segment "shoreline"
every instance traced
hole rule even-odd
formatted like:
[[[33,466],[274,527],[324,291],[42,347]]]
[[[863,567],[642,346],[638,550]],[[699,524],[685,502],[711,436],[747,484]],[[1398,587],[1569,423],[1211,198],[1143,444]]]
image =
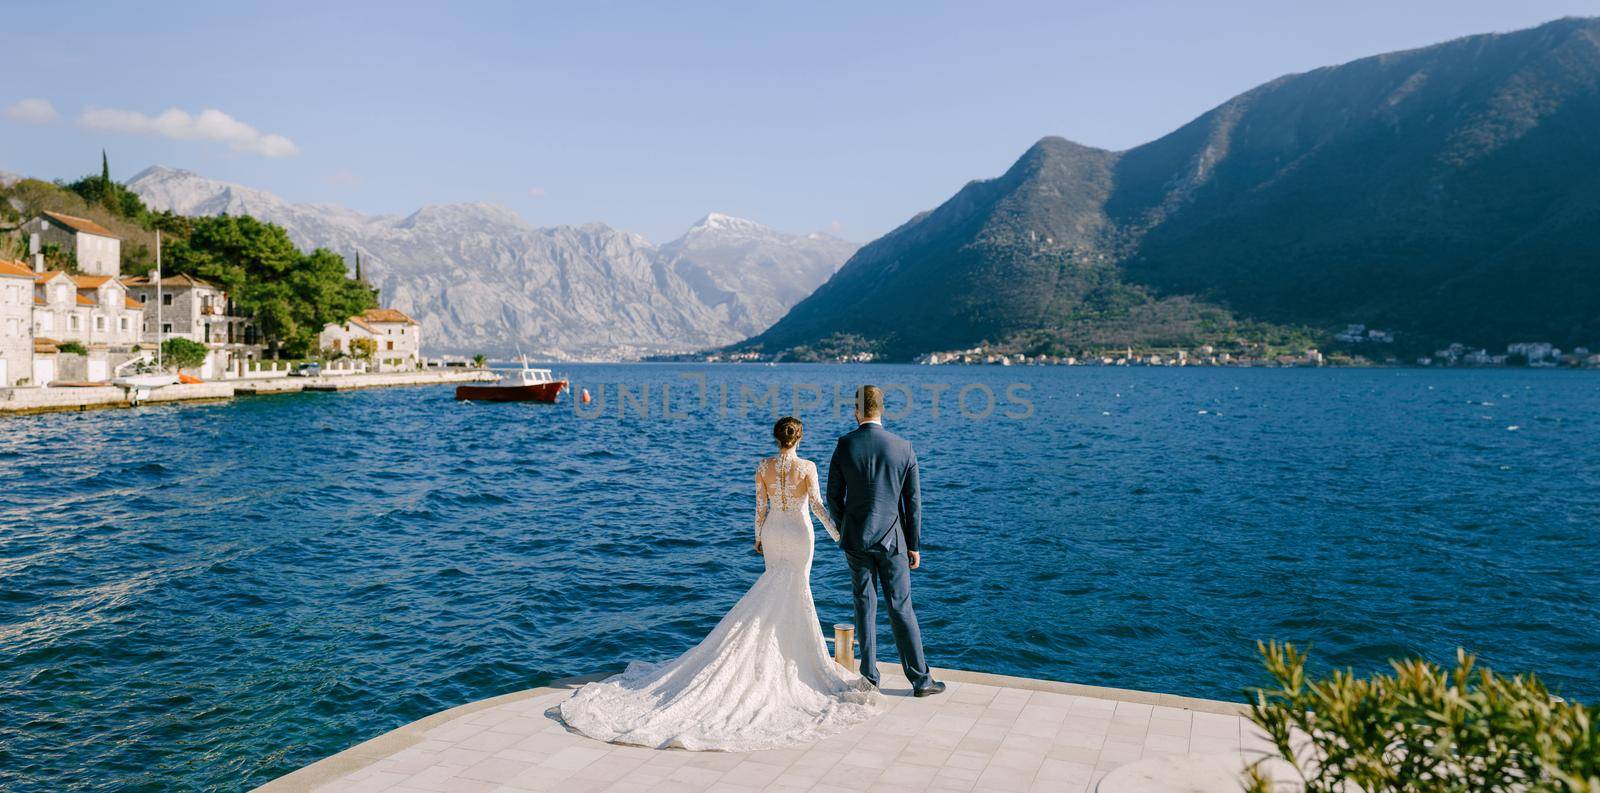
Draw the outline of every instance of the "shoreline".
[[[244,396],[343,391],[387,387],[425,386],[498,380],[498,375],[486,369],[459,370],[357,374],[300,378],[266,378],[212,381],[194,384],[177,384],[156,388],[137,398],[129,388],[114,386],[12,388],[0,391],[0,417],[138,407],[149,404],[226,402]]]

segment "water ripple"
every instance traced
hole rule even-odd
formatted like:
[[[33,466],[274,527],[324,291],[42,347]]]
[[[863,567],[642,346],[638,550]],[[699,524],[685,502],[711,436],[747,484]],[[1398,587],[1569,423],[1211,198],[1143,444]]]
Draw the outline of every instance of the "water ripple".
[[[752,581],[761,564],[750,550],[750,470],[768,448],[766,410],[694,411],[683,421],[575,417],[571,407],[458,405],[446,387],[244,399],[228,404],[10,418],[0,449],[0,693],[0,790],[242,790],[439,709],[576,674],[620,669],[626,660],[668,658],[701,637]],[[1260,680],[1252,642],[1269,636],[1313,644],[1319,663],[1376,670],[1389,655],[1447,657],[1462,644],[1505,670],[1537,670],[1559,690],[1581,700],[1600,696],[1600,575],[1588,560],[1600,553],[1600,381],[1590,374],[1555,372],[1157,370],[783,366],[775,367],[571,366],[579,383],[686,388],[679,374],[704,371],[714,394],[719,384],[852,386],[862,377],[911,385],[1029,383],[1037,413],[1027,421],[967,421],[947,402],[936,420],[924,406],[893,425],[918,444],[925,488],[927,565],[915,584],[930,657],[937,665],[1230,699]],[[849,619],[848,574],[824,546],[812,578],[823,622]],[[812,415],[802,453],[824,461],[844,417]]]

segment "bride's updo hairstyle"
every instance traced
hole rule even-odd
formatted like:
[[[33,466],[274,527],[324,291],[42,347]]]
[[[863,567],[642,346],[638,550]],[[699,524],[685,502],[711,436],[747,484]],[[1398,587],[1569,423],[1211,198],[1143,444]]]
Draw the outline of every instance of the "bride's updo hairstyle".
[[[778,420],[773,427],[773,436],[780,450],[786,450],[796,447],[803,435],[803,424],[798,418],[787,416]]]

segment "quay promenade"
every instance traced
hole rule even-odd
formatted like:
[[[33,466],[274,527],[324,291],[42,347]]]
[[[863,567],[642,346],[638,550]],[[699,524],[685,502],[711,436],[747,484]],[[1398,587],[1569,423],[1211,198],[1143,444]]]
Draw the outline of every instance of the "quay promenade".
[[[381,387],[420,386],[468,382],[483,382],[497,380],[499,376],[489,371],[456,369],[397,373],[367,373],[299,378],[274,378],[226,380],[164,386],[135,394],[126,388],[109,385],[97,386],[0,389],[0,416],[49,412],[135,407],[141,404],[229,400],[237,396],[294,393],[304,391],[337,391]]]
[[[842,734],[808,746],[747,753],[695,752],[612,745],[571,732],[556,718],[554,708],[587,678],[577,678],[456,707],[397,729],[258,787],[259,793],[524,793],[534,791],[584,793],[802,793],[914,793],[918,791],[976,791],[984,793],[1106,793],[1180,791],[1238,792],[1240,771],[1246,763],[1273,754],[1270,742],[1245,718],[1243,705],[1175,696],[950,670],[934,670],[950,687],[944,695],[917,700],[896,666],[881,666],[889,707],[882,714]]]

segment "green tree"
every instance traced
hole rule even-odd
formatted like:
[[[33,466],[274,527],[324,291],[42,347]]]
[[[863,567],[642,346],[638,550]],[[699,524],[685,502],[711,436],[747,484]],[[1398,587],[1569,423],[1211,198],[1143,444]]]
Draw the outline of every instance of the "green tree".
[[[174,241],[167,249],[168,272],[191,274],[217,283],[229,292],[237,309],[253,318],[259,331],[289,354],[301,354],[315,348],[316,336],[325,324],[341,322],[376,305],[371,290],[348,276],[343,258],[320,247],[306,254],[299,251],[281,227],[246,216],[187,218],[187,236]]]
[[[183,337],[175,337],[162,342],[161,349],[164,363],[179,370],[198,367],[204,364],[208,349],[202,344]]]
[[[472,361],[474,368],[484,369],[487,363],[487,359],[485,355],[480,353],[473,356]]]
[[[354,339],[350,342],[350,349],[352,356],[361,359],[371,361],[378,348],[377,342],[373,339],[363,337]]]
[[[63,185],[66,189],[76,194],[89,204],[101,206],[118,216],[146,224],[150,216],[150,212],[138,195],[122,185],[111,179],[107,154],[102,150],[102,169],[99,175],[87,175],[73,182]]]

